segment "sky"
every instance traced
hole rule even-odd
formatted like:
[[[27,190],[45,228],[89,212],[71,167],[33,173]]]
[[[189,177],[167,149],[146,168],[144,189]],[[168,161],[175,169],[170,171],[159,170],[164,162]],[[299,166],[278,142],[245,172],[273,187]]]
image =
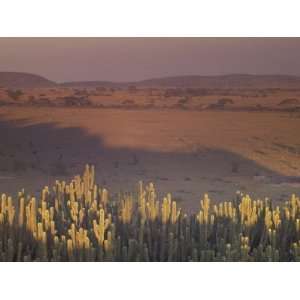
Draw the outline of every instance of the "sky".
[[[241,73],[254,74],[279,74],[300,75],[300,38],[0,38],[0,71],[12,71],[34,73],[58,82],[88,80],[131,81],[158,77],[184,75],[215,75]]]

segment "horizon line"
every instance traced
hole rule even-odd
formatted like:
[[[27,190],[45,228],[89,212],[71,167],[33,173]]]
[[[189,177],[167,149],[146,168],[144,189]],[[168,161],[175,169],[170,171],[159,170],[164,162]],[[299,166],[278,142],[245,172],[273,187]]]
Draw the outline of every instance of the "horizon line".
[[[168,78],[189,77],[217,77],[240,76],[251,76],[264,77],[262,76],[289,77],[300,78],[300,75],[281,73],[283,74],[277,73],[221,73],[212,75],[194,74],[171,75],[162,76],[150,77],[143,79],[138,79],[125,81],[121,80],[94,79],[88,80],[84,79],[80,80],[70,80],[58,81],[50,79],[46,76],[35,73],[21,71],[23,72],[17,71],[0,71],[0,75],[2,73],[12,73],[37,76],[41,77],[47,80],[57,84],[62,84],[72,82],[76,83],[77,82],[99,82],[114,83],[118,83],[122,84],[127,83],[141,82],[146,81],[164,79]]]

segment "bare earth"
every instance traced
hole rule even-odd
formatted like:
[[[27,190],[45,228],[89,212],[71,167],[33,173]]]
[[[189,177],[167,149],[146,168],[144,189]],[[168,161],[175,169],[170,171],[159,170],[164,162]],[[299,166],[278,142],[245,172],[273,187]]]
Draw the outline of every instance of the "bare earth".
[[[2,141],[0,145],[0,191],[16,194],[16,190],[24,187],[31,193],[36,193],[43,185],[51,185],[56,178],[70,179],[72,175],[80,173],[86,163],[92,163],[96,166],[98,182],[116,192],[121,190],[128,191],[135,188],[139,180],[154,182],[161,196],[169,191],[188,210],[198,207],[200,198],[206,191],[214,201],[225,200],[234,197],[236,191],[240,190],[255,197],[269,197],[281,202],[292,193],[300,192],[300,116],[283,112],[249,112],[162,110],[126,110],[116,109],[9,107],[2,106],[0,110],[0,132]]]

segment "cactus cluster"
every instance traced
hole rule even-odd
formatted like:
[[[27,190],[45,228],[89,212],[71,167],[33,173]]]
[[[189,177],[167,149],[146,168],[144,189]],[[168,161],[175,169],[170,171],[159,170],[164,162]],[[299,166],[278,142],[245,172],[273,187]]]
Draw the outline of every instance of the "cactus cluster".
[[[32,197],[21,191],[16,202],[9,196],[2,194],[0,209],[0,261],[172,261],[300,261],[300,199],[294,195],[281,206],[275,206],[270,199],[253,200],[247,195],[239,194],[231,201],[213,204],[207,194],[200,200],[198,212],[188,215],[180,210],[170,193],[159,202],[153,183],[145,186],[140,182],[136,192],[121,194],[113,198],[105,188],[99,187],[95,182],[95,171],[93,166],[87,165],[82,177],[77,175],[70,183],[56,181],[52,190],[45,186],[39,198]]]

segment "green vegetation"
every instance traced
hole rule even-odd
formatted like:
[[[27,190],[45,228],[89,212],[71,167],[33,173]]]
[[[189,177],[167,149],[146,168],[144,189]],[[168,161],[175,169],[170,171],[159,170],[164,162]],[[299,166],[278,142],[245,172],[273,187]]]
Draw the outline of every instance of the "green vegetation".
[[[121,194],[113,200],[107,190],[95,185],[95,168],[87,165],[83,177],[77,176],[68,184],[57,181],[51,192],[47,186],[42,191],[40,199],[26,195],[24,190],[19,193],[16,207],[12,198],[2,193],[0,212],[0,260],[5,261],[300,261],[300,199],[294,195],[281,206],[274,206],[269,199],[252,201],[249,196],[240,194],[232,201],[213,205],[207,194],[200,202],[199,211],[189,216],[179,209],[169,193],[161,202],[157,198],[153,183],[145,186],[140,181],[138,191],[132,194]]]
[[[9,97],[16,101],[17,100],[21,97],[20,96],[24,95],[23,94],[22,90],[7,90],[7,93]]]

